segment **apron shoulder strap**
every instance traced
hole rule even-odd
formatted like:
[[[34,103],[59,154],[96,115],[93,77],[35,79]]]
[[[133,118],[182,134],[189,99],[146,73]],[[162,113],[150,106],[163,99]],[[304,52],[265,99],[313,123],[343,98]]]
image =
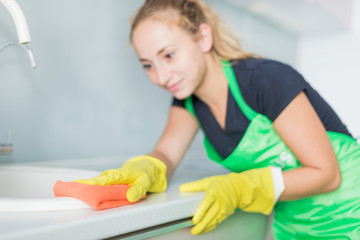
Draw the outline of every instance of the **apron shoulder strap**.
[[[243,98],[233,70],[232,65],[228,62],[221,62],[223,71],[227,79],[230,90],[234,97],[239,107],[244,114],[250,121],[256,117],[258,113],[256,112],[249,106],[248,105]],[[189,96],[189,97],[185,99],[185,108],[197,119],[194,108],[192,98],[192,96]]]
[[[250,121],[257,116],[258,113],[256,112],[249,106],[248,105],[243,98],[233,70],[232,65],[228,62],[223,61],[222,64],[222,68],[228,82],[228,83],[230,90],[234,97],[238,105],[244,114]]]
[[[194,117],[196,118],[196,116],[192,100],[192,95],[188,97],[185,100],[185,107],[193,116]]]

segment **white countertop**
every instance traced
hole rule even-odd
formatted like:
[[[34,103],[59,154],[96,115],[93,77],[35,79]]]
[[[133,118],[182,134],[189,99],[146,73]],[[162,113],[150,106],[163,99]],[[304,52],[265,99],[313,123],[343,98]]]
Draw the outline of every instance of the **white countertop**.
[[[181,193],[178,189],[179,185],[186,182],[191,181],[218,174],[225,174],[227,171],[220,168],[216,169],[200,170],[196,165],[180,167],[168,185],[166,192],[157,194],[149,194],[146,199],[133,205],[98,211],[87,209],[62,211],[40,212],[8,213],[0,213],[0,239],[98,239],[102,239],[123,234],[192,216],[199,205],[204,195],[202,192],[194,193]],[[109,168],[116,168],[120,166],[119,158],[101,158],[97,159],[89,159],[27,163],[26,166],[70,167],[97,170],[102,171]]]

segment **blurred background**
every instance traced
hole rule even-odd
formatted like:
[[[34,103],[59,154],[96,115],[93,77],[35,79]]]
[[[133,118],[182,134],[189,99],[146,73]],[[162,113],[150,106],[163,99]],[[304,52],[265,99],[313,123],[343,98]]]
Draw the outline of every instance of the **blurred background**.
[[[12,153],[0,154],[0,162],[20,162],[109,157],[144,154],[151,151],[161,134],[167,120],[168,111],[172,98],[170,94],[152,85],[146,76],[129,42],[129,18],[144,0],[125,1],[121,0],[17,0],[27,19],[32,39],[30,46],[38,65],[36,69],[32,69],[26,52],[15,46],[7,48],[0,52],[0,144],[8,141],[9,131],[14,149]],[[229,23],[241,40],[245,50],[287,63],[299,71],[335,109],[354,136],[360,136],[360,110],[358,106],[360,86],[360,5],[359,0],[214,0],[207,0],[209,4]],[[0,45],[10,40],[17,40],[15,25],[5,7],[0,4]],[[199,132],[184,161],[190,161],[195,157],[207,163],[202,144],[202,136]]]

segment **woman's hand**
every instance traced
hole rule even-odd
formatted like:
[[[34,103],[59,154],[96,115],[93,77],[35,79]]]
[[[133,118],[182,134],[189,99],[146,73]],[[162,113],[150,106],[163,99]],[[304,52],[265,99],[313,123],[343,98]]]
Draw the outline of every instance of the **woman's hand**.
[[[207,232],[213,229],[221,222],[234,212],[237,207],[245,211],[252,212],[260,212],[264,214],[270,214],[275,203],[274,196],[274,190],[272,174],[270,167],[267,168],[255,169],[239,173],[231,173],[227,175],[222,175],[210,177],[181,185],[179,189],[184,192],[205,191],[206,194],[200,206],[197,210],[193,218],[194,227],[192,228],[191,233],[195,235]]]
[[[132,158],[125,163],[121,168],[117,169],[111,169],[105,171],[97,177],[93,178],[89,180],[85,179],[76,180],[75,182],[86,184],[97,185],[103,185],[126,184],[133,185],[127,192],[127,198],[129,202],[133,202],[137,201],[148,192],[163,192],[167,187],[166,173],[167,169],[165,164],[160,160],[154,157],[145,155]]]

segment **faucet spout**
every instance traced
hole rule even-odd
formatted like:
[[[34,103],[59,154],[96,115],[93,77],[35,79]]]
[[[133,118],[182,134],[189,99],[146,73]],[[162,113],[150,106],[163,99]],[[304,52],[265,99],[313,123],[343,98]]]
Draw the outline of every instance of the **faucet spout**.
[[[31,39],[26,19],[23,13],[23,12],[18,4],[15,0],[0,0],[0,4],[1,2],[7,9],[11,15],[14,21],[17,31],[19,42],[24,44],[28,43],[32,40]]]
[[[30,62],[32,68],[35,69],[37,66],[37,64],[35,60],[34,55],[31,49],[26,45],[18,43],[20,42],[14,41],[8,41],[1,45],[0,46],[0,52],[7,47],[12,46],[17,46],[21,48],[27,52]]]

